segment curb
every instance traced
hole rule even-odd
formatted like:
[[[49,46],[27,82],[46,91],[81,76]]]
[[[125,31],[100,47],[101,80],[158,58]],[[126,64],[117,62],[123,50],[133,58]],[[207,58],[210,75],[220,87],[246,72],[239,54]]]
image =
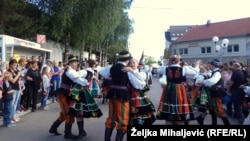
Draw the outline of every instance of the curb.
[[[29,113],[31,113],[31,109],[28,110],[20,112],[22,113],[17,114],[19,118],[20,117],[21,117]],[[3,123],[3,117],[1,112],[0,121],[0,125],[4,124]],[[39,103],[37,104],[37,108],[38,110],[41,105],[41,103]],[[48,100],[47,103],[48,106],[51,102],[52,104],[51,100]]]

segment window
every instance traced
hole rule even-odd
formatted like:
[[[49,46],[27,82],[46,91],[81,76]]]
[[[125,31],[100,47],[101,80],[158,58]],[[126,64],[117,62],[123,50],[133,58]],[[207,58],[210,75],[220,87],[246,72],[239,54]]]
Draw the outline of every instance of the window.
[[[201,54],[210,54],[211,52],[211,47],[210,46],[208,47],[201,47]]]
[[[182,55],[184,54],[188,54],[188,49],[186,48],[180,48],[179,50],[179,54]]]
[[[237,44],[232,44],[234,45],[229,45],[227,48],[227,52],[233,53],[234,52],[239,52],[239,45]]]
[[[173,53],[171,54],[177,54],[177,53],[176,49],[173,49]]]

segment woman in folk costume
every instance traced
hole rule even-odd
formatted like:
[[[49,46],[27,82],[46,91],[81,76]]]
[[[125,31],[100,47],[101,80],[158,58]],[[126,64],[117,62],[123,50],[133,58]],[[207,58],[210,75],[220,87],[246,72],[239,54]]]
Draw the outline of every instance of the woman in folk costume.
[[[199,65],[200,61],[195,62],[195,67],[189,66],[184,66],[182,67],[178,64],[180,64],[180,59],[179,55],[173,55],[170,59],[170,63],[171,63],[169,67],[161,67],[156,70],[157,73],[162,74],[166,74],[167,80],[167,84],[163,91],[158,108],[157,114],[156,117],[158,120],[162,120],[171,121],[173,125],[179,124],[177,123],[179,122],[183,122],[187,123],[189,121],[194,119],[194,115],[192,107],[189,101],[189,100],[186,89],[183,83],[184,81],[185,83],[185,76],[188,75],[195,74],[199,73]]]
[[[71,96],[70,107],[69,113],[73,114],[76,118],[79,131],[79,133],[78,138],[80,139],[85,136],[87,135],[84,129],[84,118],[89,118],[93,117],[94,118],[98,118],[102,116],[103,114],[101,110],[91,94],[89,89],[88,87],[89,85],[88,80],[92,78],[93,77],[93,73],[91,71],[82,69],[84,70],[82,70],[79,71],[83,71],[82,76],[79,76],[79,78],[76,78],[76,83],[73,88],[71,92]]]
[[[138,67],[138,60],[134,59],[131,59],[129,65],[129,67],[124,67],[126,68],[122,69],[129,73],[128,74],[129,79],[132,86],[130,90],[131,95],[130,106],[130,125],[152,125],[155,120],[155,117],[153,113],[155,112],[155,109],[153,104],[144,90],[146,83],[147,74],[144,72],[139,72]]]
[[[209,92],[209,88],[201,85],[198,83],[202,81],[205,79],[209,78],[211,74],[210,74],[208,70],[204,64],[201,64],[200,67],[200,74],[196,77],[195,84],[197,86],[198,90],[198,92],[196,88],[195,92],[191,93],[190,97],[191,97],[190,101],[194,108],[194,110],[198,111],[199,113],[198,117],[196,118],[197,122],[201,125],[203,125],[203,120],[207,114],[208,108]]]
[[[198,73],[196,74],[189,74],[185,76],[185,80],[186,79],[184,83],[187,91],[188,95],[192,95],[192,93],[196,93],[200,90],[198,89],[200,88],[196,87],[195,83],[196,77],[200,74]],[[187,66],[188,65],[185,61],[182,65],[183,66]]]
[[[220,117],[225,125],[230,125],[229,121],[227,118],[223,108],[221,90],[223,89],[219,89],[223,87],[223,83],[221,75],[219,68],[220,64],[220,61],[216,59],[212,59],[214,60],[210,62],[209,63],[210,70],[212,70],[211,76],[207,79],[205,79],[197,83],[198,85],[202,85],[206,87],[209,87],[209,97],[208,101],[209,105],[209,113],[211,114],[212,120],[212,125],[217,125],[217,117]],[[199,122],[202,122],[203,124],[204,118],[201,118]]]
[[[93,74],[92,78],[89,79],[89,88],[91,93],[94,98],[99,98],[101,97],[100,92],[99,84],[97,83],[99,83],[98,76],[98,71],[94,68],[96,68],[96,64],[94,60],[89,60],[88,63],[89,66],[88,66],[87,70],[91,71],[92,75]]]
[[[106,97],[110,88],[112,84],[112,82],[111,78],[109,74],[108,75],[104,73],[110,72],[109,71],[112,65],[113,64],[111,64],[107,65],[109,66],[101,67],[99,70],[99,75],[101,75],[103,79],[102,86],[101,84],[101,89],[103,97],[102,104],[104,104],[104,102],[108,102],[107,101]],[[108,72],[107,70],[108,68]]]

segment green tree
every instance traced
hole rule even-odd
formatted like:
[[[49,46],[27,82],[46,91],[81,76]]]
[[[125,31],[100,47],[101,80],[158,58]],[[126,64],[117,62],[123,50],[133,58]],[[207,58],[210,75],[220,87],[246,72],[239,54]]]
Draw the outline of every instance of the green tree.
[[[120,23],[113,33],[108,35],[105,41],[106,44],[102,47],[104,51],[108,54],[108,57],[111,58],[115,56],[118,52],[125,49],[128,50],[127,46],[127,42],[130,34],[133,33],[132,21],[128,18],[128,14],[126,13],[124,13],[122,17],[122,19]]]
[[[128,37],[132,30],[131,22],[125,10],[131,7],[132,0],[21,0],[13,0],[11,1],[3,0],[0,4],[0,29],[1,33],[23,38],[35,39],[35,35],[38,33],[46,34],[47,38],[63,43],[81,51],[87,49],[87,48],[92,49],[102,50],[106,52],[106,54],[113,54],[122,48],[126,48]],[[112,48],[114,45],[116,49]]]
[[[150,66],[151,65],[157,62],[152,56],[145,56],[145,64]]]
[[[27,1],[14,0],[8,1],[10,0],[2,0],[0,3],[0,31],[2,34],[6,34],[22,38],[28,38],[32,40],[34,40],[36,34],[46,30],[45,23],[41,17],[43,16],[42,12],[37,9],[33,4],[27,2]]]

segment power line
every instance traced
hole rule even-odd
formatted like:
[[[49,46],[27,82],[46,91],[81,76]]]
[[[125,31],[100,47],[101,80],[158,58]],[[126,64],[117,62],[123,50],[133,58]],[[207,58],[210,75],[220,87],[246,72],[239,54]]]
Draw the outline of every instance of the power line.
[[[188,9],[184,8],[186,9],[174,8],[160,7],[153,7],[139,6],[135,6],[137,7],[132,7],[129,9],[147,9],[160,10],[200,10],[202,9],[198,9],[192,8]]]

